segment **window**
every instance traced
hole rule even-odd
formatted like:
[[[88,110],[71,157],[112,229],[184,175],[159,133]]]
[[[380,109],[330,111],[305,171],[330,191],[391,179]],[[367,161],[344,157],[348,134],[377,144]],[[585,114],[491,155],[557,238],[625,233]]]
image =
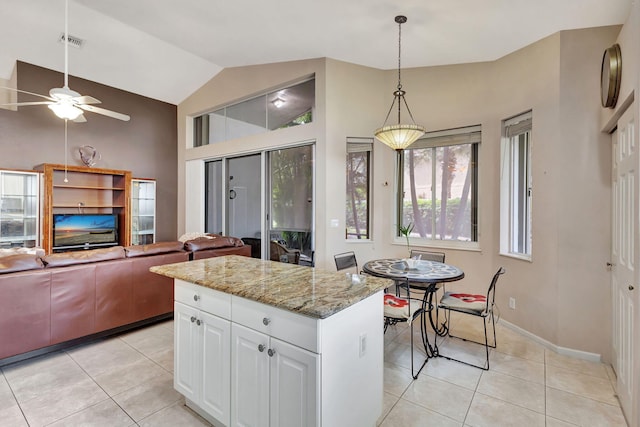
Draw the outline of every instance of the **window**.
[[[501,225],[500,248],[501,254],[531,259],[531,204],[532,200],[531,149],[532,113],[528,112],[503,122],[503,131],[501,155],[500,200]]]
[[[346,193],[346,239],[371,239],[370,233],[371,221],[371,176],[373,138],[347,138],[347,148],[346,171],[347,180]]]
[[[412,238],[431,241],[478,242],[477,223],[477,169],[478,149],[481,138],[480,125],[462,128],[428,133],[398,155],[400,164],[398,224],[406,225],[413,224]],[[396,229],[396,236],[400,235]]]
[[[315,78],[300,83],[217,109],[218,110],[193,118],[193,147],[201,146],[262,133],[269,131],[296,126],[312,122],[312,112],[315,102]]]

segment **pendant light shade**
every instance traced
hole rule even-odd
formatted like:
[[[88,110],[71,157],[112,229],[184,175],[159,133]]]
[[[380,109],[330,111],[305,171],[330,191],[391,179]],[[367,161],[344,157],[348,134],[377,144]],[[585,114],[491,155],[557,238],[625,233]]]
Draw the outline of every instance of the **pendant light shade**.
[[[402,90],[401,77],[401,25],[408,20],[405,16],[400,15],[395,17],[395,22],[398,23],[399,30],[398,45],[398,82],[397,89],[394,93],[394,99],[382,127],[377,129],[374,133],[375,137],[383,143],[395,150],[404,150],[423,135],[426,132],[424,127],[416,124],[405,98],[406,91]],[[411,120],[412,124],[401,124],[401,108],[403,103]],[[387,125],[387,121],[396,104],[397,104],[397,124]]]

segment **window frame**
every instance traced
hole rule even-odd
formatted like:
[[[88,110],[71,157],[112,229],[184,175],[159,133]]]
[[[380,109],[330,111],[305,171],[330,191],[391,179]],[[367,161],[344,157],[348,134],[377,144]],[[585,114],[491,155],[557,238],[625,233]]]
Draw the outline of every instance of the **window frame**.
[[[436,148],[448,146],[455,146],[468,144],[472,145],[470,163],[473,167],[472,174],[472,183],[470,191],[472,219],[472,234],[475,235],[475,240],[468,241],[440,239],[417,237],[409,237],[410,246],[422,247],[479,251],[481,235],[479,225],[480,214],[479,209],[479,163],[482,135],[481,124],[456,128],[429,132],[405,150],[397,152],[396,159],[396,195],[394,228],[392,235],[394,244],[406,246],[407,242],[405,237],[400,234],[398,225],[402,223],[403,208],[404,168],[404,151],[418,148]],[[436,188],[432,188],[431,192],[432,198]],[[431,169],[432,177],[435,172],[436,168]]]
[[[533,252],[532,231],[533,220],[532,216],[533,196],[532,154],[533,139],[532,134],[532,110],[502,121],[502,128],[500,167],[500,255],[531,261]]]
[[[347,137],[346,146],[346,155],[345,164],[346,162],[345,179],[346,184],[345,193],[345,240],[350,243],[355,242],[369,242],[373,240],[372,236],[373,226],[373,184],[373,180],[374,138]],[[367,195],[366,199],[367,207],[367,227],[366,238],[349,238],[347,225],[348,217],[348,204],[347,200],[349,196],[348,190],[349,186],[348,166],[349,154],[356,153],[363,153],[368,152],[367,165]]]

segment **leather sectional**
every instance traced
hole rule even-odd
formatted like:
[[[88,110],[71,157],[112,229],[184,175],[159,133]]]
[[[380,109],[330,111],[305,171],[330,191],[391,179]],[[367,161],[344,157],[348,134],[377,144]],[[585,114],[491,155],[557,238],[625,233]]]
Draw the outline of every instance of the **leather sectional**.
[[[52,254],[41,257],[27,253],[0,257],[0,366],[76,343],[87,337],[96,337],[118,332],[173,316],[173,279],[149,272],[149,267],[231,254],[250,256],[251,246],[242,244],[239,239],[216,236],[220,238],[198,239],[184,243],[178,241],[126,247],[118,246],[110,248]]]

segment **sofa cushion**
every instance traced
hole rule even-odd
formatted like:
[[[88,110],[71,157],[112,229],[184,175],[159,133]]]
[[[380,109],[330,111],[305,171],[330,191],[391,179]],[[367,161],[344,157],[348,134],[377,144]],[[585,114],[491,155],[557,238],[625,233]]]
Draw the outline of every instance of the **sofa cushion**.
[[[237,247],[245,245],[242,240],[234,237],[215,235],[211,235],[206,237],[202,237],[190,240],[185,243],[185,249],[188,251],[197,251],[211,249],[230,247]]]
[[[3,274],[21,271],[40,269],[44,267],[40,258],[32,254],[23,254],[17,254],[0,257],[0,274]]]
[[[178,240],[184,243],[190,240],[191,240],[202,237],[209,237],[209,234],[204,232],[188,232],[179,237]]]
[[[112,247],[88,250],[74,251],[51,254],[42,258],[47,268],[54,267],[61,267],[71,265],[89,263],[116,259],[125,258],[125,252],[123,246],[116,246]]]
[[[0,248],[0,257],[4,257],[12,255],[23,254],[27,254],[34,255],[38,257],[41,257],[45,255],[44,249],[37,247],[14,247],[12,248]]]
[[[124,248],[126,255],[129,258],[133,257],[146,256],[180,251],[184,251],[184,244],[179,241],[173,241],[169,242],[162,242],[144,245],[137,245],[129,246]]]

